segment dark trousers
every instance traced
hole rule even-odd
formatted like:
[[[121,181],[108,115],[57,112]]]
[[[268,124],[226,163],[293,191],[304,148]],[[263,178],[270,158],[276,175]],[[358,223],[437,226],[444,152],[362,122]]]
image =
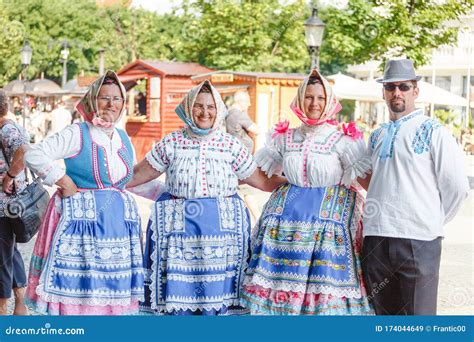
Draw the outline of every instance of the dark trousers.
[[[370,301],[373,305],[377,315],[436,315],[440,260],[441,254],[441,237],[430,241],[424,241],[411,239],[391,238],[375,236],[366,236],[363,243],[362,262],[365,283]]]
[[[18,288],[25,287],[27,283],[25,269],[22,257],[16,246],[14,233],[8,218],[0,217],[0,298],[11,298],[12,288]]]

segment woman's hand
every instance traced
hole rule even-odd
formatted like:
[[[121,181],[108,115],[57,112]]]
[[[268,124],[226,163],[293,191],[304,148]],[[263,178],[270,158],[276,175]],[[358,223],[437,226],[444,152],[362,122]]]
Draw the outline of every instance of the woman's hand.
[[[10,163],[10,167],[8,173],[16,177],[18,175],[25,169],[25,165],[23,159],[28,146],[24,144],[17,148]],[[14,179],[9,176],[6,172],[3,181],[3,192],[4,192],[10,195],[12,194],[13,190]]]
[[[14,179],[9,176],[5,173],[5,178],[4,176],[2,185],[3,189],[3,192],[9,195],[10,195],[13,193],[13,189]]]
[[[73,181],[68,175],[64,175],[61,179],[56,182],[56,183],[59,187],[58,191],[60,196],[60,197],[64,198],[72,196],[78,192],[77,186],[76,185]]]

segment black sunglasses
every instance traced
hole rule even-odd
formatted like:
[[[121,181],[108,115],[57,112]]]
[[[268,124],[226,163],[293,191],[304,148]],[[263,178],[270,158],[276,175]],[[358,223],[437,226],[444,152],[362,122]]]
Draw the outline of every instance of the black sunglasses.
[[[392,84],[384,84],[383,86],[386,91],[387,91],[393,92],[397,87],[400,91],[405,92],[409,91],[413,86],[405,83],[403,83],[398,85]]]

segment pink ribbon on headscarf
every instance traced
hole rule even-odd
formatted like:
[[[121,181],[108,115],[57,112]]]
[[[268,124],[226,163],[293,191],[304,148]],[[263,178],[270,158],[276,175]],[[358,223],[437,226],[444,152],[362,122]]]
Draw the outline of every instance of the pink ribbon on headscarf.
[[[111,122],[106,121],[101,118],[96,117],[91,121],[93,125],[98,127],[105,128],[109,128],[113,127],[113,123]]]

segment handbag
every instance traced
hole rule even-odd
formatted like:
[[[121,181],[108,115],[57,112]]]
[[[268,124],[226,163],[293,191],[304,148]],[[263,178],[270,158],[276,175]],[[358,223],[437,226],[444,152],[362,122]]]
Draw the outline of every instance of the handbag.
[[[15,183],[13,181],[13,193],[5,204],[4,209],[5,215],[9,218],[15,237],[16,242],[23,243],[29,242],[38,231],[47,208],[50,198],[49,194],[42,184],[41,180],[30,170],[33,182],[29,183],[28,176],[28,168],[25,168],[25,176],[27,187],[22,191],[17,194]],[[10,163],[5,152],[5,149],[0,139],[0,146],[7,165],[10,167]]]

